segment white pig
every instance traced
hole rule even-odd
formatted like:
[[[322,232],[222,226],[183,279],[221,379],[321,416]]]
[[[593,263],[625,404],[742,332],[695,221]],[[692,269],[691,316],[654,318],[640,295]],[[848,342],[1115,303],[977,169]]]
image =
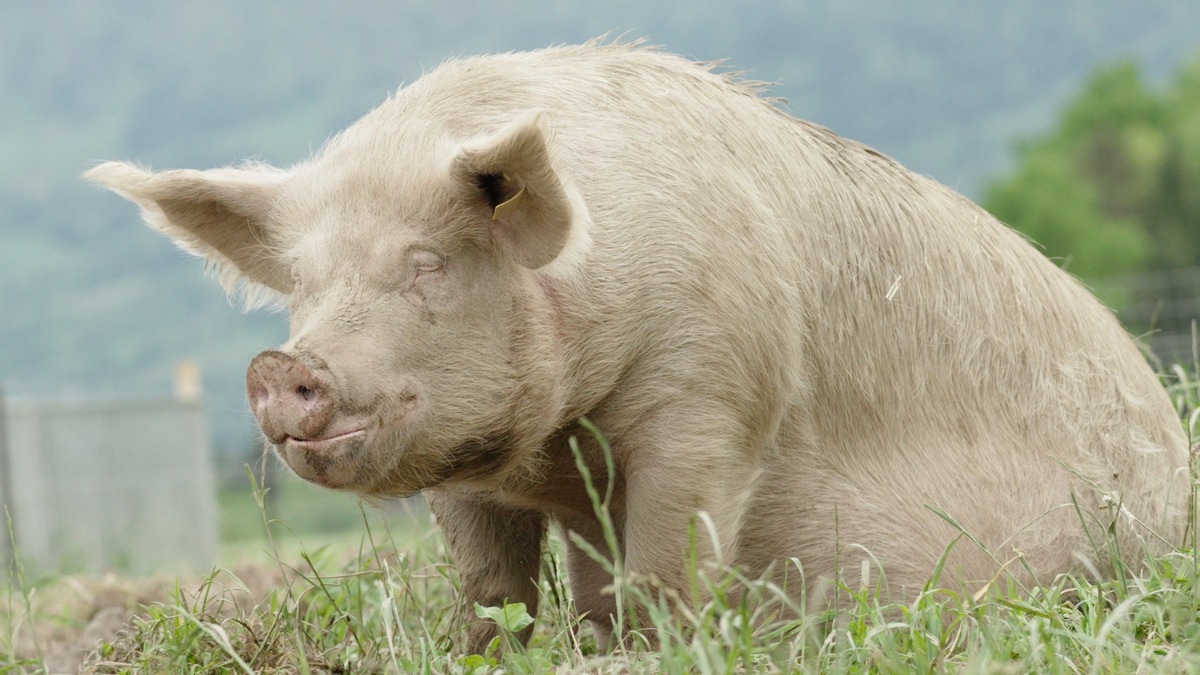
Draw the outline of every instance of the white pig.
[[[603,491],[606,472],[599,444],[577,424],[586,415],[611,443],[615,472],[612,514],[626,571],[694,602],[685,563],[698,514],[707,514],[696,556],[756,576],[798,561],[813,603],[840,571],[878,560],[892,599],[910,598],[928,579],[961,527],[973,537],[952,547],[940,582],[974,592],[1007,573],[1026,585],[1089,568],[1109,573],[1114,557],[1090,544],[1115,520],[1115,542],[1128,565],[1180,539],[1189,491],[1187,441],[1167,396],[1131,338],[1092,295],[1019,236],[963,197],[862,145],[787,115],[744,83],[666,53],[633,45],[592,44],[450,61],[411,84],[335,138],[310,160],[285,170],[263,166],[152,173],[124,163],[103,163],[86,175],[138,204],[148,224],[214,264],[228,292],[243,285],[253,300],[274,294],[290,309],[291,339],[252,360],[247,377],[249,402],[267,441],[300,477],[327,487],[382,497],[425,493],[460,569],[464,607],[519,601],[536,608],[541,547],[551,522],[608,551],[567,441],[574,435]],[[601,566],[572,545],[567,560],[574,601],[606,640],[613,626],[612,580]],[[458,636],[463,650],[482,650],[495,627],[477,621]]]

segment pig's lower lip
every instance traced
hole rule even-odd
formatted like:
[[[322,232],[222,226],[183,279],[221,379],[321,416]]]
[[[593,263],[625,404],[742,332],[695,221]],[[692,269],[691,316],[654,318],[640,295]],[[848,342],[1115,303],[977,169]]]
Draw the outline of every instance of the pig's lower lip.
[[[340,443],[351,438],[366,435],[366,429],[357,429],[331,437],[319,439],[302,439],[289,436],[285,437],[284,444],[292,444],[307,451],[320,451]]]
[[[361,462],[360,450],[367,434],[366,430],[359,429],[323,439],[305,440],[288,436],[277,447],[279,453],[296,474],[308,481],[330,488],[348,488],[358,475]]]

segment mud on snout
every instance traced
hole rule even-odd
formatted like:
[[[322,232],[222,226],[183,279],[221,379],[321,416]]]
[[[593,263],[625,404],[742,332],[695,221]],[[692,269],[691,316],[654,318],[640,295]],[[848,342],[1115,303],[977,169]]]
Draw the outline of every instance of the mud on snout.
[[[351,412],[339,396],[334,380],[324,362],[313,354],[303,352],[291,353],[269,349],[255,357],[247,369],[247,397],[262,433],[293,471],[306,480],[330,488],[351,489],[360,482],[360,474],[368,461],[366,447],[378,426],[378,412]]]

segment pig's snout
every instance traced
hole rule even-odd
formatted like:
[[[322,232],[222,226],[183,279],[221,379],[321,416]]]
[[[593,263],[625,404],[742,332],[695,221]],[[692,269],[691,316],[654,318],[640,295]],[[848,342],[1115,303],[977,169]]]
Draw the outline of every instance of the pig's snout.
[[[321,439],[335,415],[335,398],[326,381],[296,357],[281,351],[269,350],[261,353],[253,359],[247,371],[247,393],[251,408],[265,436],[273,443],[282,443],[289,437],[301,441]]]

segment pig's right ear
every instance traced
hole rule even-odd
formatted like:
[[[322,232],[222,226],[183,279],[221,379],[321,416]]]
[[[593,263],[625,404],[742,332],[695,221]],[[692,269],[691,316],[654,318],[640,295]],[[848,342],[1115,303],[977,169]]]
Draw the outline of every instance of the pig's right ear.
[[[285,294],[290,293],[293,285],[290,275],[271,253],[278,248],[277,235],[268,216],[286,173],[271,168],[221,169],[206,171],[181,170],[151,173],[125,163],[107,162],[84,173],[85,178],[110,189],[140,206],[144,220],[152,228],[169,236],[184,249],[203,257],[216,268],[218,279],[230,293],[242,278]]]
[[[494,134],[467,143],[459,148],[451,169],[453,178],[480,210],[481,215],[488,221],[494,238],[517,263],[529,268],[539,268],[556,259],[572,240],[586,237],[586,214],[581,199],[570,190],[554,165],[540,113],[531,112],[520,116]]]

